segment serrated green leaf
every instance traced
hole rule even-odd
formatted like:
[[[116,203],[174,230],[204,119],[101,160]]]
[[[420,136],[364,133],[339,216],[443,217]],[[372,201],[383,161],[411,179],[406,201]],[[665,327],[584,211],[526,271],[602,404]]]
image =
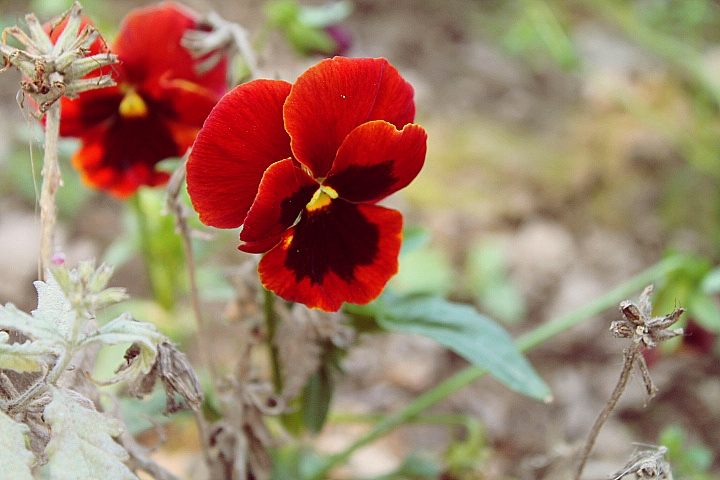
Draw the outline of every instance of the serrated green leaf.
[[[35,462],[35,456],[25,447],[25,435],[29,433],[29,427],[24,424],[15,422],[4,413],[0,411],[0,442],[0,480],[33,480],[30,468]]]
[[[36,371],[41,369],[42,365],[49,363],[52,358],[52,353],[56,350],[54,345],[41,341],[27,341],[23,343],[7,343],[7,334],[0,333],[0,368],[10,369],[19,372],[23,372]]]
[[[77,315],[61,287],[52,274],[49,274],[46,282],[38,281],[33,282],[38,293],[38,307],[31,312],[35,322],[39,322],[44,325],[50,326],[54,326],[57,331],[64,339],[70,340],[77,331],[76,324],[79,320]]]
[[[50,480],[72,480],[96,478],[100,475],[104,478],[122,480],[138,480],[123,462],[129,455],[113,438],[123,432],[120,422],[81,405],[67,390],[53,387],[53,399],[45,408],[43,416],[52,429],[52,436],[45,450],[49,462],[43,467]]]
[[[533,398],[546,401],[551,397],[550,389],[538,375],[527,360],[516,347],[510,335],[496,323],[478,312],[470,306],[451,302],[439,297],[425,297],[395,298],[386,294],[379,300],[377,320],[382,327],[391,330],[419,334],[433,339],[444,346],[454,351],[475,365],[487,369],[490,374],[513,390]]]
[[[37,339],[44,339],[56,343],[64,343],[64,338],[53,323],[45,323],[44,318],[36,319],[32,316],[18,309],[13,304],[9,303],[4,306],[0,306],[0,328],[15,330],[30,338]]]

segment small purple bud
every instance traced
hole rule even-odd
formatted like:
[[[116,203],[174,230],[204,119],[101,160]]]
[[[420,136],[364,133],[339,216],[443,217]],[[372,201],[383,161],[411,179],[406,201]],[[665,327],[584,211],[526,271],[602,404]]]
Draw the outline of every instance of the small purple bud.
[[[52,255],[51,260],[51,264],[55,266],[61,266],[65,263],[66,259],[65,255],[61,252],[57,252]]]
[[[352,39],[347,29],[338,23],[334,25],[331,25],[324,28],[325,33],[329,35],[336,44],[336,49],[329,56],[342,56],[349,50],[352,45]]]

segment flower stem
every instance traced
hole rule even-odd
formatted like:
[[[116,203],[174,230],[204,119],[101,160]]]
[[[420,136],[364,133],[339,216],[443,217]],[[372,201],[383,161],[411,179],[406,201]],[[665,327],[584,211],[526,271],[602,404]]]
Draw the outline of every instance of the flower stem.
[[[283,385],[279,357],[279,352],[274,340],[276,335],[278,320],[277,312],[275,308],[275,304],[276,298],[273,292],[264,288],[264,313],[266,325],[266,343],[270,358],[271,371],[274,388],[276,394],[282,393]]]
[[[379,421],[373,429],[350,445],[346,450],[329,457],[304,479],[307,480],[323,480],[333,468],[346,462],[354,452],[378,439],[398,426],[410,421],[419,414],[445,398],[488,373],[485,369],[475,366],[469,366],[413,400],[401,410]],[[620,302],[649,283],[677,269],[686,261],[683,256],[675,256],[661,261],[633,277],[582,308],[543,324],[517,339],[516,344],[521,351],[526,351],[561,333],[591,317],[597,315]]]
[[[50,266],[53,249],[53,243],[57,210],[55,199],[57,191],[60,185],[61,175],[58,160],[58,145],[60,121],[60,108],[61,102],[57,100],[48,110],[46,114],[45,137],[45,143],[42,174],[42,183],[40,201],[41,230],[40,247],[40,271],[38,277],[46,280],[47,270]]]
[[[153,242],[153,228],[148,217],[147,205],[142,196],[142,191],[140,189],[130,197],[129,203],[133,207],[136,217],[140,247],[144,264],[154,299],[166,310],[170,310],[174,307],[175,301],[174,285],[164,268],[161,257],[156,251],[156,246],[157,242]]]
[[[631,374],[633,366],[640,352],[640,342],[633,342],[630,348],[625,351],[625,360],[621,374],[609,400],[595,422],[581,452],[576,468],[573,479],[579,480],[581,476],[597,437],[605,422],[616,406],[621,396],[624,391]]]

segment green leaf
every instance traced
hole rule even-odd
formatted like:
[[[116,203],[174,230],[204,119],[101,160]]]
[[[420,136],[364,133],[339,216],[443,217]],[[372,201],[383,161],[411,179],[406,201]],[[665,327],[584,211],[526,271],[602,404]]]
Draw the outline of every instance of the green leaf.
[[[140,351],[128,368],[123,369],[117,377],[108,382],[113,383],[122,379],[133,378],[140,374],[147,374],[155,362],[157,354],[157,345],[167,338],[151,323],[138,321],[132,318],[131,314],[125,313],[105,324],[91,335],[82,340],[81,345],[85,346],[94,343],[100,343],[106,345],[114,345],[122,343],[133,343],[140,347]]]
[[[468,275],[468,281],[473,297],[477,299],[483,310],[499,320],[511,324],[516,324],[522,321],[526,316],[525,303],[521,293],[510,278],[508,263],[503,246],[493,242],[484,242],[473,247],[469,254],[467,263]]]
[[[52,359],[52,353],[56,351],[55,345],[41,341],[18,343],[7,343],[9,336],[4,332],[0,332],[0,368],[10,369],[19,372],[23,372],[36,371],[41,369],[42,365],[48,364]]]
[[[330,407],[334,388],[331,372],[327,364],[323,364],[318,371],[311,375],[306,386],[303,398],[303,422],[308,431],[314,434],[319,433],[326,422]]]
[[[302,6],[298,15],[298,20],[305,25],[317,28],[323,28],[340,23],[350,15],[353,9],[353,5],[350,1],[342,0],[318,6]]]
[[[701,326],[714,333],[720,333],[720,310],[715,302],[707,295],[698,291],[689,298],[688,307],[694,318]]]
[[[77,328],[78,316],[61,287],[52,274],[50,273],[46,282],[38,281],[33,282],[38,293],[38,307],[31,312],[35,322],[39,322],[43,325],[54,326],[56,331],[66,340],[71,340],[77,333]]]
[[[394,290],[407,294],[445,294],[451,290],[454,276],[451,261],[445,253],[428,245],[424,245],[403,253],[399,260],[399,270],[396,276],[391,279],[390,284]]]
[[[123,462],[128,458],[127,452],[112,438],[122,434],[120,421],[107,417],[88,407],[92,406],[92,402],[76,393],[65,389],[52,388],[53,400],[45,407],[44,418],[52,430],[52,436],[45,450],[49,462],[43,467],[50,480],[70,480],[96,478],[101,471],[103,478],[122,480],[138,480]]]
[[[470,306],[451,302],[439,297],[426,297],[394,298],[386,293],[378,302],[377,321],[385,329],[418,334],[431,338],[462,356],[475,365],[487,369],[490,374],[510,388],[527,396],[547,402],[551,397],[550,389],[538,375],[530,364],[517,348],[509,334],[495,322],[481,314]]]
[[[35,462],[35,456],[25,447],[25,437],[30,431],[28,426],[14,421],[4,413],[0,411],[0,442],[0,463],[2,470],[0,477],[4,479],[23,480],[33,480],[30,468]]]

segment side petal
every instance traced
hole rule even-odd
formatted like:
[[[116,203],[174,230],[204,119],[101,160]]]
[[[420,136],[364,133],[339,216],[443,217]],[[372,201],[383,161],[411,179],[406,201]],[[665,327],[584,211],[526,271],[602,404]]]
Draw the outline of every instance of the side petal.
[[[415,112],[412,87],[386,59],[354,59],[336,57],[323,60],[303,73],[296,81],[284,107],[285,126],[292,139],[292,146],[295,158],[309,168],[315,178],[325,177],[330,169],[338,149],[348,134],[356,127],[371,120],[384,120],[400,128],[413,121]]]
[[[213,91],[219,98],[226,90],[226,60],[222,61],[211,70],[201,75],[195,69],[198,62],[180,42],[187,30],[197,28],[199,16],[196,12],[173,2],[163,2],[159,4],[133,10],[124,18],[112,49],[122,62],[127,75],[127,81],[155,99],[162,98],[162,78],[182,78],[201,85]]]
[[[415,124],[409,124],[398,131],[393,124],[379,120],[366,123],[354,129],[341,145],[336,158],[324,184],[333,188],[341,198],[353,202],[371,202],[378,201],[406,186],[417,176],[423,166],[426,153],[427,134],[423,128]]]
[[[357,205],[337,199],[326,208],[304,213],[300,222],[284,233],[279,243],[262,257],[257,269],[263,286],[288,300],[303,303],[309,307],[329,311],[336,311],[341,308],[343,302],[365,304],[377,298],[398,268],[398,256],[402,239],[402,215],[397,211],[374,205]]]
[[[283,127],[282,106],[292,86],[288,82],[269,80],[256,80],[237,87],[222,98],[209,115],[195,142],[187,164],[187,185],[191,200],[203,223],[220,228],[236,228],[242,225],[256,195],[265,170],[277,161],[291,157],[290,139]]]
[[[238,249],[251,253],[258,253],[265,252],[279,241],[281,234],[296,222],[300,214],[318,189],[319,185],[315,180],[295,165],[292,159],[288,158],[273,164],[265,171],[260,184],[257,195],[247,215],[240,237],[242,243]]]

